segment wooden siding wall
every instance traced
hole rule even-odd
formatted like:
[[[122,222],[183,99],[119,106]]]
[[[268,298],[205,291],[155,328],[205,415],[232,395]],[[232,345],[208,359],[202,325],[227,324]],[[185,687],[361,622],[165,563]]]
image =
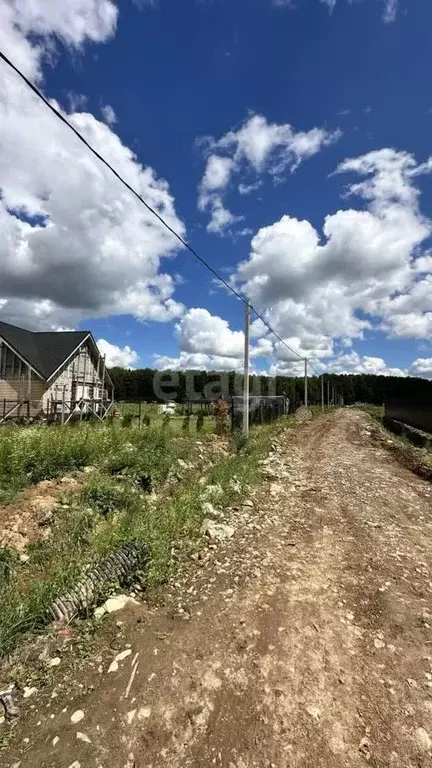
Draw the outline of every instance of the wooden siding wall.
[[[28,365],[23,361],[4,343],[0,343],[0,418],[18,402],[30,401],[30,406],[24,405],[14,412],[13,416],[28,416],[35,417],[40,413],[43,407],[43,398],[46,388],[45,383],[31,370],[30,380]]]
[[[65,388],[64,393],[65,402],[67,403],[71,401],[73,393],[72,383],[76,382],[76,388],[74,398],[78,400],[82,397],[92,399],[93,397],[97,399],[101,397],[102,371],[102,360],[100,363],[98,376],[98,366],[97,361],[91,353],[87,344],[84,349],[78,350],[75,354],[63,367],[57,374],[47,390],[44,400],[45,406],[52,396],[56,400],[62,400],[63,396],[63,387]],[[84,384],[84,373],[85,375],[85,387]]]
[[[28,394],[27,381],[20,380],[12,381],[8,381],[0,380],[0,418],[2,418],[4,413],[17,402],[30,400],[30,406],[29,415],[32,417],[38,416],[43,408],[43,397],[46,389],[44,381],[40,380],[32,380],[31,385],[30,399]],[[27,404],[21,408],[21,413],[14,412],[13,417],[18,415],[27,416],[28,413]]]

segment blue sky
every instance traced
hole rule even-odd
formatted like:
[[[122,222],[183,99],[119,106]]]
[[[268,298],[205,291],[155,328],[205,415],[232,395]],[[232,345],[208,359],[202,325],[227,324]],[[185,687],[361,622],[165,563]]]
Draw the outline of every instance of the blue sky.
[[[0,21],[5,32],[4,49],[114,165],[148,196],[204,257],[243,291],[289,344],[327,370],[432,375],[432,259],[429,255],[430,239],[432,97],[428,38],[432,20],[432,6],[425,0],[358,0],[275,2],[271,0],[126,0],[117,6],[110,0],[70,0],[66,11],[53,1],[0,0]],[[0,139],[0,172],[6,248],[0,269],[0,318],[31,327],[90,328],[111,361],[135,366],[231,368],[241,367],[243,309],[238,301],[216,286],[207,271],[137,210],[135,202],[86,153],[3,67]],[[256,322],[252,344],[255,369],[273,372],[296,372],[299,368]]]

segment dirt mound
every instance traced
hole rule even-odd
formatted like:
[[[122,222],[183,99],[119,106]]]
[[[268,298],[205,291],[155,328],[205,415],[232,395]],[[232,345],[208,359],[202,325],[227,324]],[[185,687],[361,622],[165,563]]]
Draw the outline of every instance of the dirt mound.
[[[43,480],[36,485],[25,489],[19,493],[17,502],[0,509],[0,547],[11,547],[21,552],[26,548],[29,543],[43,539],[47,534],[51,512],[62,501],[62,497],[66,494],[79,491],[86,477],[82,472],[54,480]]]

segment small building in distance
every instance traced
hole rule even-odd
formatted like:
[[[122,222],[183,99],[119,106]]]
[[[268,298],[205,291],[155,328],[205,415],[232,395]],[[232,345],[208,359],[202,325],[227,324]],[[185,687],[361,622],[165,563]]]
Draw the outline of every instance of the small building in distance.
[[[23,417],[39,417],[66,422],[73,417],[82,418],[86,415],[93,414],[102,419],[109,413],[114,401],[114,388],[103,358],[91,333],[86,331],[33,332],[0,321],[0,424],[8,419]]]

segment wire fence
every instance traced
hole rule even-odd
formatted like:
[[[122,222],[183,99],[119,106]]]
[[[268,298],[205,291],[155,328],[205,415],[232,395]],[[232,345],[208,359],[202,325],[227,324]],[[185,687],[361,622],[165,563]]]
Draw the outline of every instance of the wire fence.
[[[249,398],[249,424],[257,424],[268,423],[288,414],[290,410],[290,404],[289,399],[283,396],[268,397],[267,396]],[[231,425],[232,431],[243,429],[245,398],[238,396],[231,399]]]

